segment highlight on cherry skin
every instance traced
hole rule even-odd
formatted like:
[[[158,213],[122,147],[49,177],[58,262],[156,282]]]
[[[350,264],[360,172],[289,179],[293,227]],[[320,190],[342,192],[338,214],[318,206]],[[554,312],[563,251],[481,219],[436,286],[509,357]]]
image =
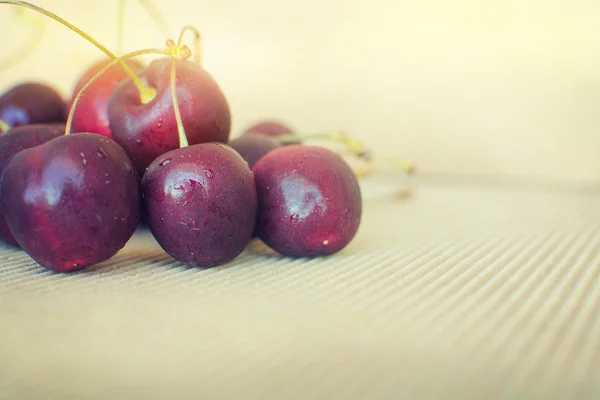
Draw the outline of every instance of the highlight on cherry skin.
[[[60,18],[44,13],[83,36],[110,57],[115,65],[100,76],[96,75],[109,61],[100,60],[81,75],[69,104],[80,95],[66,136],[53,127],[47,136],[28,134],[6,147],[0,139],[0,179],[0,218],[4,217],[11,239],[41,265],[56,272],[72,272],[109,259],[125,246],[137,227],[142,209],[147,213],[148,227],[160,246],[175,259],[191,266],[212,267],[236,259],[256,233],[266,244],[282,255],[297,257],[330,255],[343,249],[354,237],[361,221],[362,201],[356,175],[338,154],[323,148],[297,144],[305,141],[288,126],[275,120],[267,120],[249,127],[241,137],[230,142],[231,114],[228,101],[217,82],[200,64],[200,54],[191,63],[189,48],[180,45],[184,29],[176,48],[143,51],[165,55],[144,67],[129,59],[117,65],[116,56],[90,37]],[[42,84],[28,84],[16,87],[3,96],[9,104],[6,125],[40,122],[64,122],[68,114],[65,103],[55,90]],[[93,76],[95,80],[83,95],[80,90]],[[12,104],[25,110],[20,115]],[[7,137],[18,137],[9,131]]]
[[[58,123],[66,121],[66,106],[65,102],[59,93],[49,85],[37,82],[25,82],[17,85],[11,88],[0,97],[0,118],[8,127],[12,127],[31,124]]]
[[[115,141],[125,149],[141,174],[142,174],[154,159],[168,151],[180,148],[170,86],[171,58],[162,58],[153,61],[138,74],[143,82],[157,91],[156,97],[146,104],[141,103],[138,90],[130,78],[124,81],[114,90],[109,100],[108,111],[110,125]],[[229,105],[225,96],[211,75],[199,65],[190,61],[177,60],[176,96],[179,103],[182,122],[190,145],[211,142],[229,143],[231,118]]]
[[[63,134],[65,128],[64,124],[34,124],[11,128],[0,137],[0,183],[8,166],[14,156],[21,151],[30,148],[35,147],[44,143]],[[8,226],[2,209],[0,207],[0,240],[13,246],[18,246],[18,245]],[[2,197],[1,186],[0,188],[0,203]]]
[[[103,74],[89,87],[81,98],[77,106],[73,116],[71,130],[74,132],[84,132],[95,133],[113,139],[113,137],[108,117],[108,101],[115,88],[128,77],[128,76],[120,65],[114,65]],[[85,71],[77,83],[74,90],[66,111],[66,115],[73,104],[74,99],[87,82],[93,78],[100,70],[108,64],[108,60],[101,60],[96,62]],[[141,62],[134,60],[127,60],[126,63],[134,72],[138,72],[144,67]]]
[[[325,256],[338,252],[347,246],[356,234],[360,224],[362,212],[362,200],[360,188],[356,175],[342,157],[330,150],[318,146],[290,145],[272,151],[259,160],[253,169],[258,197],[258,207],[256,233],[261,240],[275,251],[286,256],[299,257]]]
[[[211,267],[231,261],[240,254],[251,240],[255,225],[257,205],[256,190],[252,173],[244,159],[229,146],[221,143],[207,143],[185,147],[168,152],[160,156],[151,163],[142,179],[142,193],[150,230],[162,248],[173,258],[188,265],[202,267]]]
[[[139,178],[132,163],[122,148],[110,139],[92,133],[79,133],[58,137],[38,146],[17,153],[7,167],[1,185],[1,206],[8,225],[19,246],[41,265],[56,272],[71,272],[107,260],[123,248],[135,231],[139,218],[140,197]]]

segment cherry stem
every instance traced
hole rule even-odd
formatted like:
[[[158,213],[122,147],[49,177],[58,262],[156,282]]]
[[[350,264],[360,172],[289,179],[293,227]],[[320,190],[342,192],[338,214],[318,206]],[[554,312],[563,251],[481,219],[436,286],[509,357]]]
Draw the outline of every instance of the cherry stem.
[[[118,58],[113,53],[90,36],[65,20],[50,12],[44,9],[24,1],[18,0],[0,0],[0,4],[9,4],[26,8],[36,11],[60,23],[84,38],[94,45],[112,59]],[[149,103],[156,95],[156,89],[146,86],[141,80],[125,63],[121,62],[121,65],[125,72],[130,76],[140,93],[140,99],[143,104]]]
[[[138,0],[142,6],[150,16],[158,28],[161,32],[163,36],[167,37],[171,36],[170,33],[171,31],[168,24],[164,18],[163,18],[161,13],[156,7],[150,0]]]
[[[179,138],[180,149],[189,146],[182,120],[176,93],[176,59],[172,58],[170,81],[173,105],[177,127]]]
[[[40,22],[28,17],[27,19],[30,24],[34,27],[35,31],[34,36],[29,42],[26,46],[20,48],[12,55],[3,60],[0,61],[0,70],[3,70],[13,66],[19,63],[25,59],[35,51],[42,41],[44,31],[46,26],[43,22]],[[17,15],[23,19],[25,19],[21,12]],[[17,10],[22,11],[19,7]]]
[[[5,132],[9,130],[10,128],[10,127],[5,121],[1,120],[0,121],[0,130],[1,132]]]
[[[182,30],[178,39],[177,46],[181,47],[183,42],[184,35],[188,31],[192,32],[194,36],[194,60],[197,64],[201,64],[201,57],[202,59],[201,50],[201,36],[198,30],[194,27],[190,25],[186,25]]]
[[[413,164],[409,162],[403,160],[386,157],[382,157],[377,154],[374,158],[374,161],[379,161],[388,164],[397,168],[403,171],[408,174],[415,174],[415,168]]]
[[[147,49],[143,50],[135,51],[112,60],[94,75],[79,91],[76,96],[70,109],[65,128],[65,136],[71,133],[73,119],[76,108],[81,99],[90,86],[112,67],[118,63],[138,56],[152,54],[158,54],[163,55],[168,54],[168,49]]]
[[[408,174],[413,174],[415,170],[414,166],[409,162],[402,160],[387,157],[375,156],[365,147],[364,143],[358,141],[339,131],[334,131],[336,132],[301,135],[295,134],[288,134],[277,136],[275,139],[281,143],[297,141],[303,142],[309,140],[322,140],[344,144],[351,154],[366,161],[372,166],[375,160],[389,164],[399,169]],[[363,174],[362,176],[372,173],[372,169],[368,169],[368,173]]]

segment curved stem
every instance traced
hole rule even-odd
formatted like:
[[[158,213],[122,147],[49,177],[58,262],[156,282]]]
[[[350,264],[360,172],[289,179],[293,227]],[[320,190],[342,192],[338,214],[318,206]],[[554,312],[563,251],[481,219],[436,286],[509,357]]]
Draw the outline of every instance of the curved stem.
[[[27,21],[32,24],[35,29],[34,36],[25,46],[21,47],[12,55],[3,60],[0,60],[0,71],[11,67],[19,63],[25,59],[35,51],[42,41],[42,40],[46,25],[42,22],[38,22],[34,20]]]
[[[10,128],[10,127],[5,121],[1,120],[0,121],[0,130],[1,132],[5,132],[9,130]]]
[[[180,149],[186,147],[189,145],[183,124],[181,116],[177,97],[176,92],[176,59],[172,58],[171,73],[170,79],[172,98],[173,105],[179,138]]]
[[[388,164],[401,170],[408,174],[415,174],[415,168],[413,164],[409,162],[403,160],[387,157],[383,157],[376,155],[374,158],[375,161],[379,161]]]
[[[159,30],[160,30],[164,37],[168,37],[172,35],[170,35],[170,29],[165,19],[163,18],[161,13],[150,0],[138,0],[142,6],[150,16],[155,23]]]
[[[287,134],[278,136],[273,138],[281,143],[297,141],[304,142],[310,140],[321,140],[343,144],[349,151],[353,155],[368,162],[371,166],[375,160],[377,161],[391,165],[399,169],[408,174],[415,174],[415,168],[413,164],[404,160],[387,157],[382,157],[378,155],[373,156],[365,147],[363,143],[352,138],[342,132],[338,132],[323,133],[302,135],[294,134]],[[373,169],[369,169],[369,175]]]
[[[194,60],[197,64],[201,64],[201,36],[198,30],[194,27],[190,25],[185,25],[180,33],[180,35],[177,44],[178,48],[182,46],[183,38],[186,32],[189,31],[194,34]]]
[[[0,0],[0,4],[8,4],[22,7],[30,9],[40,13],[60,23],[83,37],[102,51],[109,57],[112,59],[118,58],[115,55],[97,41],[87,34],[67,21],[48,11],[42,8],[21,0]],[[140,93],[140,98],[142,103],[145,104],[149,103],[156,95],[156,89],[146,86],[141,80],[125,63],[121,62],[121,65],[125,72],[130,76]]]
[[[65,135],[71,134],[72,122],[76,108],[81,99],[90,86],[112,67],[118,63],[137,56],[151,54],[162,54],[160,55],[168,54],[166,50],[162,49],[147,49],[143,50],[135,51],[112,60],[95,74],[81,89],[76,96],[70,109],[65,128]]]

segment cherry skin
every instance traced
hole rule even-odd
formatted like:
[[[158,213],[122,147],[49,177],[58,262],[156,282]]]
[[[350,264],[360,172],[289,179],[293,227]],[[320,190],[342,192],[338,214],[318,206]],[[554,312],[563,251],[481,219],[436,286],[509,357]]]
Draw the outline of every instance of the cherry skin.
[[[108,101],[110,96],[116,87],[124,80],[128,78],[128,76],[120,65],[115,65],[111,67],[90,86],[79,101],[73,116],[71,128],[73,132],[86,132],[98,134],[113,139],[108,117]],[[82,76],[77,83],[67,109],[67,114],[80,90],[103,68],[111,61],[102,60],[91,66]],[[142,64],[133,60],[129,60],[125,63],[136,73],[143,68]]]
[[[29,82],[15,86],[0,96],[0,119],[10,127],[32,124],[39,124],[61,122],[66,122],[65,114],[66,106],[64,101],[58,92],[50,86],[41,83]]]
[[[141,174],[155,158],[171,150],[179,148],[179,140],[172,100],[170,82],[171,58],[162,58],[154,61],[138,74],[145,84],[156,89],[157,93],[156,97],[146,105],[141,103],[138,90],[130,79],[125,80],[115,90],[109,100],[108,113],[111,127],[114,138],[127,152]],[[176,91],[183,124],[190,145],[209,142],[217,142],[228,143],[229,139],[231,118],[228,102],[218,85],[211,76],[197,64],[187,61],[177,61],[177,72]]]
[[[231,141],[230,146],[240,154],[248,164],[251,170],[256,163],[256,162],[266,154],[282,146],[278,142],[263,134],[247,134]]]
[[[362,209],[361,193],[357,178],[352,170],[340,156],[330,150],[314,146],[291,145],[282,147],[265,155],[253,168],[259,202],[256,231],[259,238],[274,250],[283,255],[296,257],[329,255],[342,250],[354,237],[360,224]]]
[[[142,191],[150,229],[159,244],[173,258],[188,265],[202,267],[210,267],[222,264],[232,260],[242,252],[251,239],[255,225],[257,204],[256,191],[252,172],[240,155],[227,145],[218,143],[205,143],[174,150],[157,157],[148,168],[142,179]]]
[[[139,178],[132,163],[122,148],[115,142],[99,135],[88,133],[79,133],[55,138],[39,146],[18,152],[9,164],[1,184],[2,194],[1,205],[8,224],[17,242],[33,259],[46,268],[59,272],[71,272],[104,261],[116,254],[126,243],[135,231],[139,217],[140,194],[139,187]]]
[[[263,135],[276,137],[279,136],[294,133],[292,129],[280,122],[273,120],[267,120],[256,124],[249,127],[244,131],[243,135],[254,133],[264,134]]]
[[[280,122],[273,120],[267,120],[256,124],[248,128],[243,132],[242,136],[250,134],[260,134],[271,137],[275,139],[281,136],[294,134],[294,131],[288,126]],[[301,144],[300,140],[289,139],[279,142],[283,145]]]
[[[63,134],[65,129],[64,124],[49,124],[47,125],[37,124],[12,128],[0,136],[0,182],[9,163],[16,154],[23,150],[40,145]],[[0,208],[0,240],[14,246],[18,245],[9,228],[2,210]],[[0,189],[0,202],[2,193]]]

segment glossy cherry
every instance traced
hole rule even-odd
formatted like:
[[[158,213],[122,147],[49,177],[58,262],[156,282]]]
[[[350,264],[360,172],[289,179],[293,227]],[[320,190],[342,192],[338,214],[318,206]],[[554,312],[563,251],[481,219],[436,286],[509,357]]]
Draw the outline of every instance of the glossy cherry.
[[[249,127],[243,132],[242,136],[256,133],[271,137],[276,138],[280,136],[293,134],[295,133],[292,128],[286,125],[281,122],[274,120],[266,120],[255,124]],[[302,142],[299,140],[288,139],[281,143],[284,145],[299,144]]]
[[[354,237],[360,224],[362,209],[361,193],[357,178],[352,170],[340,156],[324,147],[293,145],[282,147],[269,153],[259,160],[253,169],[259,201],[256,232],[258,236],[270,247],[281,254],[289,256],[319,256],[333,254],[344,248]]]
[[[0,96],[0,119],[10,127],[32,124],[38,124],[60,122],[66,122],[65,112],[66,108],[65,102],[57,91],[53,88],[45,84],[33,82],[28,82],[15,86]]]
[[[127,152],[141,174],[155,158],[171,150],[179,148],[179,142],[172,100],[170,84],[171,59],[163,58],[154,61],[138,74],[145,84],[156,89],[157,96],[147,104],[141,104],[138,90],[130,79],[126,80],[115,89],[109,101],[108,110],[110,125],[114,138]],[[208,72],[195,63],[187,61],[177,61],[177,76],[176,91],[184,127],[190,144],[213,142],[227,143],[229,139],[231,118],[228,102],[218,85]]]
[[[240,155],[226,144],[207,143],[186,147],[168,152],[158,157],[148,168],[142,179],[142,191],[150,230],[163,249],[175,259],[189,265],[203,267],[210,267],[225,263],[233,259],[242,252],[251,239],[256,219],[257,197],[252,172]]]
[[[55,124],[41,125],[35,124],[12,128],[4,133],[0,138],[0,182],[9,163],[16,154],[23,150],[40,145],[63,134],[65,129],[64,124]],[[14,246],[18,245],[7,224],[3,213],[0,207],[0,240],[5,242]],[[2,197],[0,189],[0,202]]]
[[[230,142],[230,146],[240,154],[248,164],[251,170],[256,163],[256,162],[266,154],[280,147],[279,143],[268,136],[260,134],[247,134],[235,139]]]
[[[60,272],[70,272],[101,262],[115,255],[126,243],[136,228],[139,217],[140,196],[138,175],[132,163],[122,148],[113,141],[96,134],[80,133],[55,138],[39,146],[19,152],[8,165],[1,186],[1,205],[8,224],[18,244],[36,261],[46,268]]]
[[[273,120],[267,120],[255,124],[249,127],[245,130],[243,134],[258,133],[268,136],[277,136],[294,133],[292,129],[288,126],[280,122]]]
[[[98,78],[86,91],[80,100],[73,115],[71,131],[76,132],[83,132],[96,133],[109,138],[113,139],[108,117],[108,104],[109,98],[116,87],[123,81],[129,77],[120,65],[114,65]],[[92,65],[82,76],[79,80],[76,85],[68,107],[70,109],[76,96],[86,83],[90,80],[103,68],[110,62],[106,60],[102,60]],[[136,73],[143,68],[142,64],[134,60],[129,60],[125,63]]]

